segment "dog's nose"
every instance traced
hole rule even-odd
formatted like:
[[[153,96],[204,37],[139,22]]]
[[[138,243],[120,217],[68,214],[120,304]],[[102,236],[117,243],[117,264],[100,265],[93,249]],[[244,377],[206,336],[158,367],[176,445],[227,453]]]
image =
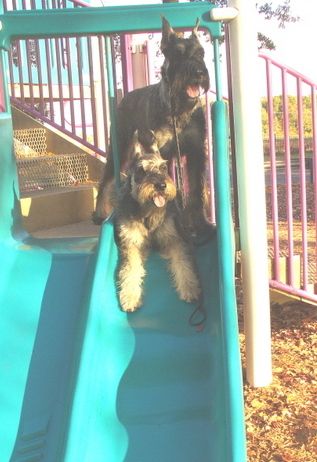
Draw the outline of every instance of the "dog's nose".
[[[166,184],[165,182],[161,182],[156,184],[155,185],[155,189],[157,189],[159,191],[164,191],[166,188]]]

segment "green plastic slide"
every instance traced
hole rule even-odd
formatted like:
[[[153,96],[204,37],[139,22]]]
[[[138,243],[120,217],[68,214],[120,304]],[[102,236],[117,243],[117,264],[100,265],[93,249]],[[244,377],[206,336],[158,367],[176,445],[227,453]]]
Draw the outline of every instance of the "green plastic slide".
[[[120,310],[116,290],[116,270],[118,262],[118,250],[111,221],[105,222],[99,238],[49,239],[36,239],[26,234],[20,225],[19,198],[7,85],[5,80],[3,86],[7,100],[7,112],[0,113],[0,257],[0,462],[246,462],[241,372],[236,305],[235,299],[231,223],[226,108],[222,101],[217,101],[213,107],[213,122],[217,215],[217,236],[207,244],[196,249],[196,257],[202,281],[206,319],[200,318],[201,313],[194,313],[196,306],[180,301],[170,282],[165,262],[154,251],[148,260],[143,307],[135,313],[127,314]],[[1,14],[0,46],[4,47],[17,36],[38,36],[71,33],[129,30],[154,30],[160,28],[160,14],[164,13],[175,27],[189,27],[198,16],[203,26],[215,32],[221,30],[210,21],[210,3],[197,3],[125,7],[125,15],[119,7],[77,9],[66,16],[63,10]],[[5,69],[5,50],[1,50],[1,67]]]

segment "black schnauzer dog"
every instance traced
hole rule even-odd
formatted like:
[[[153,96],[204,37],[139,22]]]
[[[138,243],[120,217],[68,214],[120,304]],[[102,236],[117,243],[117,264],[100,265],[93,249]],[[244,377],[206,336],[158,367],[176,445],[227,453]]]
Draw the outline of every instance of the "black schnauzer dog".
[[[127,171],[127,175],[118,192],[114,191],[112,202],[114,209],[114,220],[120,255],[118,273],[118,284],[120,305],[124,311],[133,312],[142,305],[143,282],[146,275],[145,264],[150,249],[155,248],[167,260],[172,282],[181,299],[188,302],[198,301],[201,293],[199,279],[190,244],[183,238],[181,218],[176,201],[176,187],[168,172],[167,161],[161,157],[154,135],[150,144],[146,146],[141,144],[139,135],[137,130],[132,139],[132,147],[130,151],[132,158]]]
[[[121,166],[127,162],[128,148],[135,130],[140,129],[148,129],[153,130],[157,141],[161,156],[169,161],[181,154],[187,157],[187,173],[189,190],[185,213],[188,230],[195,236],[208,236],[212,232],[212,228],[205,218],[204,209],[206,151],[205,146],[206,128],[204,110],[200,98],[209,88],[209,78],[208,71],[204,62],[204,50],[199,41],[197,33],[199,21],[188,38],[184,38],[182,33],[176,33],[163,16],[162,21],[162,32],[161,49],[165,59],[161,70],[162,78],[159,83],[132,91],[125,96],[118,107],[117,114],[117,135]],[[111,211],[111,205],[108,198],[108,188],[114,174],[114,164],[110,148],[108,159],[99,189],[94,217],[94,222],[100,224]]]

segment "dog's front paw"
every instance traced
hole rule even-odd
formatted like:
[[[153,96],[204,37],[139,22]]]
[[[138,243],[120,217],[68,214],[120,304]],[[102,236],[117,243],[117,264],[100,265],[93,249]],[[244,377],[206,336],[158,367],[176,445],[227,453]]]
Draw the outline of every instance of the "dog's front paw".
[[[201,290],[198,284],[187,284],[186,287],[182,287],[179,291],[179,295],[180,299],[186,302],[191,303],[198,301],[201,293]]]
[[[124,291],[126,290],[121,290],[119,294],[119,298],[122,311],[127,312],[133,312],[139,309],[142,304],[142,302],[141,293],[137,293],[137,291],[130,292]]]

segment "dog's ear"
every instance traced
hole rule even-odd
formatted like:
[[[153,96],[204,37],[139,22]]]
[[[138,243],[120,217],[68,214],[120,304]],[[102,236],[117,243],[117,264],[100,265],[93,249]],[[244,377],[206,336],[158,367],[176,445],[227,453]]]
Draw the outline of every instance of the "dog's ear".
[[[192,31],[192,36],[196,36],[194,37],[198,38],[198,29],[200,24],[200,20],[201,19],[197,18],[196,23]]]
[[[156,141],[154,132],[152,130],[148,129],[139,129],[138,132],[138,141],[146,148],[150,146]]]
[[[176,35],[175,32],[167,20],[163,15],[162,18],[162,32],[161,49],[162,53],[169,45],[170,38],[175,35]]]
[[[138,139],[144,149],[144,153],[159,153],[157,142],[154,131],[153,131],[149,129],[139,129],[138,132]]]

